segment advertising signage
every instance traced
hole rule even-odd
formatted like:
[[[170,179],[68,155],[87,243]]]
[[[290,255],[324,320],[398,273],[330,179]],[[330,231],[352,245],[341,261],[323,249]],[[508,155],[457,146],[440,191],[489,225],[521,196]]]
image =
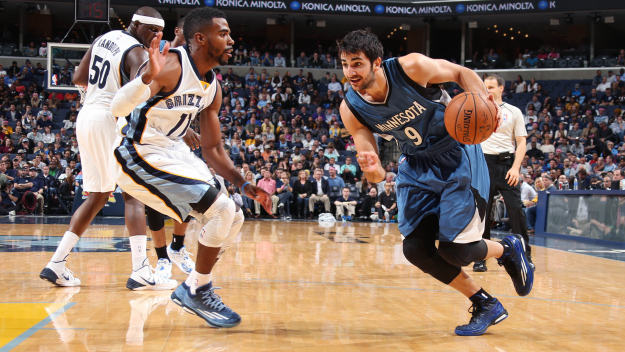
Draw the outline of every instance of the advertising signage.
[[[225,10],[258,10],[287,12],[351,15],[361,14],[408,17],[419,16],[443,16],[482,15],[508,13],[560,12],[567,11],[593,11],[605,9],[624,8],[625,4],[618,5],[619,1],[604,1],[566,0],[514,1],[482,1],[452,2],[443,1],[420,4],[404,3],[341,1],[295,0],[291,1],[263,0],[154,0],[164,5],[193,6],[210,6]]]
[[[460,1],[456,2],[440,1],[417,4],[409,2],[402,3],[384,2],[301,0],[111,0],[112,5],[148,6],[159,7],[190,7],[209,6],[224,10],[259,11],[277,13],[321,14],[409,17],[461,16],[474,15],[541,13],[550,12],[601,11],[619,9],[625,9],[625,1],[605,0],[592,1],[584,0],[544,0],[522,1]]]

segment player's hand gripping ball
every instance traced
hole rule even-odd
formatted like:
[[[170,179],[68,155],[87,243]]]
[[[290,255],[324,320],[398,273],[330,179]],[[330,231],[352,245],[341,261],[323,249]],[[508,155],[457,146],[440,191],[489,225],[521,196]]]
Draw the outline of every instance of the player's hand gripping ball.
[[[496,131],[498,124],[498,110],[494,102],[489,99],[489,97],[482,94],[470,92],[463,92],[454,97],[446,107],[444,119],[446,128],[451,137],[463,144],[480,144],[490,137],[493,132]]]

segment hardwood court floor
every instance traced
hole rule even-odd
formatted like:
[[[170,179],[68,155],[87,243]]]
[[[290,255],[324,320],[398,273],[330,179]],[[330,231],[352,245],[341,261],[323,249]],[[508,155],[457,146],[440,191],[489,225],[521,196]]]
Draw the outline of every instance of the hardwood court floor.
[[[623,351],[625,318],[625,262],[534,246],[534,259],[537,269],[533,292],[527,297],[518,297],[505,270],[489,259],[487,273],[471,274],[488,291],[500,299],[511,316],[481,337],[460,337],[453,333],[455,326],[469,322],[469,301],[410,265],[403,256],[400,236],[396,224],[338,223],[323,227],[314,222],[253,221],[244,224],[240,241],[214,268],[214,280],[225,303],[241,314],[243,321],[237,328],[213,329],[198,317],[186,313],[168,299],[171,291],[133,293],[124,287],[132,266],[122,225],[93,225],[70,257],[68,266],[84,284],[78,288],[57,288],[39,279],[38,274],[49,259],[67,225],[33,224],[0,224],[0,271],[3,283],[0,289],[0,351],[367,351]],[[197,248],[195,241],[198,224],[189,226],[187,245],[193,254]],[[174,278],[180,282],[186,278],[174,267]],[[152,266],[156,263],[154,250],[149,250]],[[171,224],[168,220],[167,232],[171,237]]]

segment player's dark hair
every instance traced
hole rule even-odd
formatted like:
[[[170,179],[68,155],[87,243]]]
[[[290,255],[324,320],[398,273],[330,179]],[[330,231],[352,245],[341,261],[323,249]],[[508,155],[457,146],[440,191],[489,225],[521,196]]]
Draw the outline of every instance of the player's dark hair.
[[[377,58],[383,57],[383,47],[378,37],[368,28],[361,30],[356,30],[349,33],[342,39],[337,42],[339,52],[339,56],[344,53],[355,54],[362,51],[372,64]]]
[[[503,86],[505,85],[505,81],[502,77],[497,74],[490,74],[486,76],[484,80],[491,79],[496,80],[498,85],[499,86]]]
[[[176,27],[184,30],[184,28],[183,27],[185,22],[186,16],[185,17],[181,17],[177,22],[177,23]]]
[[[183,30],[185,39],[188,44],[195,35],[195,34],[202,31],[204,27],[212,25],[214,18],[226,18],[225,13],[219,10],[209,7],[201,7],[195,9],[190,12],[184,17],[184,21]]]

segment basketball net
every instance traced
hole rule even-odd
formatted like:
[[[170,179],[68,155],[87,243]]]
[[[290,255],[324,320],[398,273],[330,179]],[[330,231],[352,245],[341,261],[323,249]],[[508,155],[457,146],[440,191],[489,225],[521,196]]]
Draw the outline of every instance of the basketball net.
[[[87,87],[79,85],[75,85],[76,89],[77,88],[79,96],[79,99],[81,106],[83,105],[86,98],[87,88]]]

